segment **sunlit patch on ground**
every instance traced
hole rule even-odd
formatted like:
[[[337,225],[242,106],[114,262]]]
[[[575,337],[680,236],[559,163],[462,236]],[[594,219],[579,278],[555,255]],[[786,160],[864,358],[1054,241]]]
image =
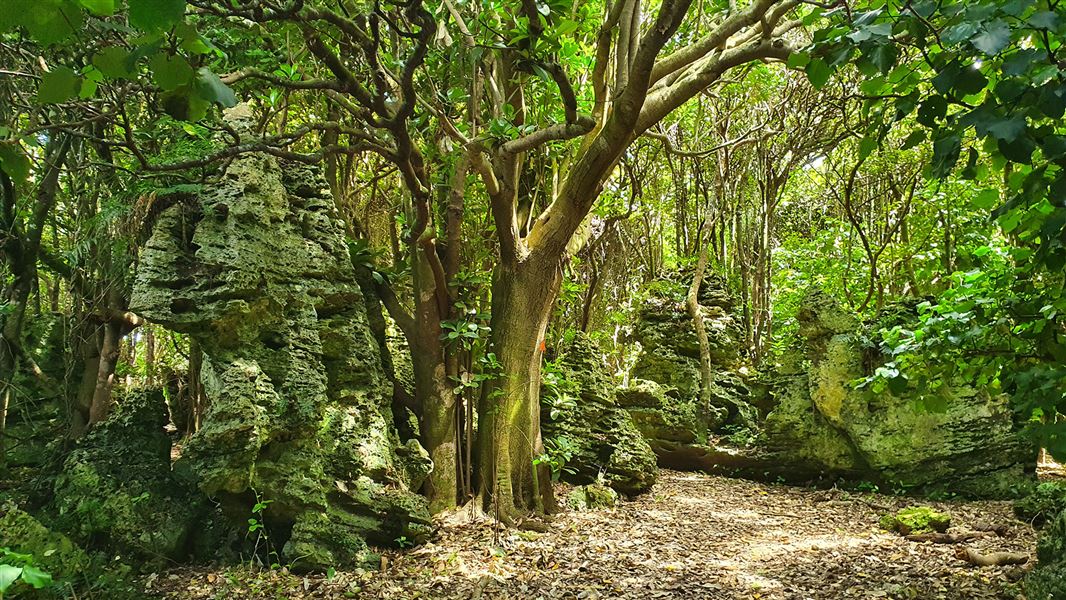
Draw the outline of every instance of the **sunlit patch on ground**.
[[[559,515],[547,533],[508,530],[497,536],[488,522],[450,519],[434,542],[405,553],[386,553],[383,572],[336,572],[331,578],[187,570],[162,575],[155,581],[160,598],[373,598],[492,599],[621,598],[647,600],[656,598],[746,600],[862,598],[931,599],[952,600],[1019,597],[1016,581],[1023,573],[1016,567],[973,568],[955,557],[955,546],[916,543],[881,531],[876,524],[883,510],[900,508],[912,499],[800,489],[665,470],[654,491],[610,510]],[[951,514],[956,525],[964,530],[978,523],[1010,523],[1008,536],[977,539],[970,544],[978,551],[1032,551],[1036,532],[1012,518],[1008,502],[950,502],[930,504]],[[265,591],[263,582],[273,577],[274,587]]]

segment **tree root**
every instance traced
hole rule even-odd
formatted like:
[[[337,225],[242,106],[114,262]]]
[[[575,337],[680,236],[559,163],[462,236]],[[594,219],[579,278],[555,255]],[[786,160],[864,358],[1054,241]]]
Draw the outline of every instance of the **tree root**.
[[[1028,562],[1030,556],[1026,553],[996,552],[988,554],[982,554],[968,547],[964,547],[956,549],[956,556],[961,559],[975,566],[983,566],[1021,565]]]

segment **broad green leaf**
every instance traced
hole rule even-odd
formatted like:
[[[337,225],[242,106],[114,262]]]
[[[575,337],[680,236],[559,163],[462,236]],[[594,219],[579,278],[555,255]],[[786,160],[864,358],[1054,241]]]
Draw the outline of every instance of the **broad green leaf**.
[[[1004,49],[1010,40],[1010,30],[1007,24],[1001,20],[997,20],[990,23],[986,23],[982,29],[971,41],[974,47],[988,55],[995,55]]]
[[[186,59],[180,56],[168,56],[164,54],[157,54],[151,59],[149,66],[152,71],[154,82],[165,91],[171,91],[189,83],[193,76],[193,70]]]
[[[105,76],[110,79],[125,79],[132,78],[134,73],[128,66],[130,54],[124,48],[117,46],[111,46],[103,49],[92,57],[92,64]]]
[[[891,42],[887,42],[876,45],[869,53],[869,58],[882,74],[886,74],[890,72],[895,65],[898,57],[898,52],[895,45]]]
[[[151,32],[166,31],[183,20],[186,7],[186,0],[129,0],[129,20],[131,25],[144,31]]]
[[[4,12],[0,14],[0,30],[5,29],[4,20],[11,24],[23,26],[34,40],[46,46],[62,42],[81,29],[83,22],[82,8],[71,0],[1,0],[0,5],[4,5]]]
[[[65,66],[59,66],[42,75],[38,91],[38,103],[46,104],[62,103],[74,97],[78,94],[80,86],[80,80],[73,70]]]
[[[932,96],[923,101],[919,106],[917,116],[918,122],[928,127],[934,127],[937,121],[941,119],[946,115],[947,107],[947,103],[946,99],[940,96]]]
[[[1002,141],[1011,142],[1017,139],[1026,129],[1026,119],[1018,114],[1012,117],[999,119],[991,123],[987,127],[988,133],[997,139]]]
[[[832,70],[824,60],[820,58],[813,58],[806,66],[805,70],[808,78],[812,86],[817,89],[821,89],[827,82],[832,72]]]
[[[952,132],[946,132],[936,139],[933,144],[933,157],[931,166],[933,176],[939,178],[946,177],[953,169],[959,157],[961,150],[961,141],[958,135]]]
[[[115,10],[115,0],[79,0],[80,4],[85,8],[94,14],[100,16],[109,16],[113,14]]]
[[[0,169],[5,173],[16,183],[21,183],[25,181],[29,175],[30,169],[30,161],[18,143],[13,141],[0,142]]]
[[[809,54],[802,52],[796,52],[791,54],[790,54],[786,62],[788,67],[794,69],[799,69],[805,67],[810,62],[810,58]]]
[[[977,208],[983,210],[990,210],[996,207],[1000,201],[1000,195],[998,189],[990,188],[982,191],[975,196],[972,203]]]
[[[22,576],[23,581],[36,589],[40,589],[52,585],[53,581],[51,574],[33,566],[28,565],[23,567]]]
[[[1053,11],[1040,11],[1032,15],[1028,20],[1028,24],[1034,28],[1052,31],[1058,29],[1059,19],[1059,15]]]
[[[901,146],[902,151],[915,147],[923,142],[926,138],[926,133],[922,130],[917,130],[908,135],[904,140]]]
[[[196,86],[201,98],[210,102],[216,103],[228,108],[234,106],[237,102],[233,90],[220,80],[218,76],[205,67],[198,69],[196,80]]]
[[[24,569],[6,564],[0,564],[0,593],[6,592],[21,575]]]

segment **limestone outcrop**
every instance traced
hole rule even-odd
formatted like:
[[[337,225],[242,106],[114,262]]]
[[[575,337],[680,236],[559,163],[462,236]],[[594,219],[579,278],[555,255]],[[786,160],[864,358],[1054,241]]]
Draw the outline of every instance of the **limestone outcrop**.
[[[68,455],[54,485],[53,509],[58,515],[56,524],[80,542],[106,548],[140,560],[184,560],[194,553],[195,538],[205,530],[213,511],[206,498],[193,486],[174,477],[171,471],[171,442],[164,428],[168,421],[167,408],[161,390],[131,392],[122,399],[109,419],[95,426]]]
[[[657,477],[656,459],[648,443],[635,426],[629,413],[615,401],[615,385],[603,365],[600,351],[590,339],[580,333],[563,351],[553,371],[546,371],[541,393],[541,414],[542,432],[550,451],[566,455],[562,479],[577,484],[588,484],[601,480],[616,491],[628,495],[640,494],[651,488]]]
[[[877,393],[854,385],[887,361],[878,350],[881,328],[917,320],[915,303],[888,306],[872,323],[861,323],[828,294],[813,290],[806,295],[798,312],[799,343],[777,371],[750,378],[740,366],[739,339],[728,294],[712,281],[703,286],[714,359],[715,392],[709,407],[699,403],[698,342],[677,290],[653,297],[642,310],[632,336],[643,346],[628,387],[618,391],[619,404],[626,408],[664,466],[754,477],[798,481],[847,479],[874,481],[914,491],[947,491],[974,496],[1007,496],[1016,485],[1032,480],[1026,469],[1035,463],[1035,451],[1018,432],[1008,398],[958,382],[947,382],[935,402],[910,391]],[[732,444],[728,433],[740,426],[759,432],[754,443]]]
[[[838,305],[835,299],[817,290],[806,295],[798,317],[809,368],[799,373],[783,376],[771,390],[777,403],[764,422],[767,452],[790,458],[808,470],[837,474],[854,474],[902,488],[929,491],[940,489],[975,496],[1007,495],[1011,487],[1027,479],[1025,467],[1035,464],[1035,451],[1018,433],[1007,396],[991,394],[961,382],[946,382],[934,403],[909,390],[898,394],[856,388],[856,382],[868,376],[886,360],[878,352],[879,330],[890,322],[917,318],[914,306],[892,306],[870,325],[860,325]]]
[[[141,255],[130,308],[148,319],[197,339],[206,354],[203,381],[209,403],[202,428],[190,439],[176,468],[189,472],[204,492],[220,501],[232,518],[246,520],[256,499],[272,501],[263,514],[274,544],[282,544],[285,558],[306,569],[348,565],[372,558],[366,545],[418,542],[431,531],[426,502],[412,491],[431,466],[414,439],[401,446],[391,414],[391,384],[385,375],[379,342],[374,337],[340,224],[322,176],[310,166],[280,163],[268,154],[249,154],[232,161],[219,182],[160,211]]]

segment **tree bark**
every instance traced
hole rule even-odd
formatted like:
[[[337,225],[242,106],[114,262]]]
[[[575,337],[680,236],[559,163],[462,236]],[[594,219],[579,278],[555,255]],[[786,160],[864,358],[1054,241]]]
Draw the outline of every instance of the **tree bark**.
[[[530,512],[554,512],[557,508],[551,489],[551,475],[547,464],[534,460],[545,452],[540,431],[540,373],[545,331],[560,282],[560,273],[557,263],[528,259],[500,264],[493,283],[490,349],[499,361],[500,371],[492,384],[485,387],[478,406],[479,494],[483,508],[507,524]]]

